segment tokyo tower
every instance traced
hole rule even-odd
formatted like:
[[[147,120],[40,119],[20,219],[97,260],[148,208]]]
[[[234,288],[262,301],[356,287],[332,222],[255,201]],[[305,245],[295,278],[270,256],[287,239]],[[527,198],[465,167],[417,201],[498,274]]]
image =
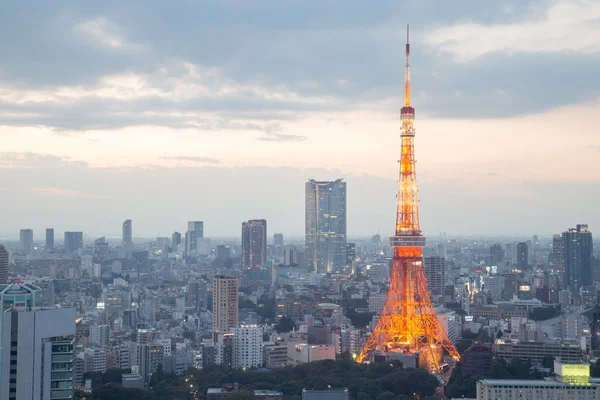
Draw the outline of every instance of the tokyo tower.
[[[400,352],[409,355],[418,354],[418,363],[420,367],[428,367],[432,372],[440,373],[440,363],[443,358],[444,350],[455,360],[459,360],[460,356],[439,321],[430,300],[424,273],[422,250],[427,239],[421,233],[418,212],[417,184],[414,153],[414,144],[415,130],[413,125],[415,111],[411,104],[409,31],[407,26],[405,93],[405,101],[401,111],[401,147],[397,201],[397,210],[395,236],[390,237],[390,243],[394,251],[388,292],[384,306],[376,326],[356,360],[358,362],[371,361],[374,355]]]

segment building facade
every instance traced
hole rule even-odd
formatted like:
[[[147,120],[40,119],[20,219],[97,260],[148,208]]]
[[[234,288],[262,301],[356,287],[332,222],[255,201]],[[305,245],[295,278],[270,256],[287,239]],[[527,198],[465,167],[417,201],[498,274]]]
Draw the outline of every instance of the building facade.
[[[242,369],[262,366],[263,362],[262,335],[262,328],[254,325],[243,325],[239,327],[230,329],[233,334],[232,365],[235,368]]]
[[[64,232],[64,249],[66,253],[73,253],[79,250],[83,249],[83,232]]]
[[[54,248],[54,229],[52,228],[47,228],[46,231],[46,236],[45,247],[46,251],[52,251]]]
[[[20,232],[20,250],[24,252],[25,254],[29,254],[32,252],[33,248],[33,230],[31,229],[22,229]]]
[[[443,294],[446,280],[446,266],[445,257],[439,256],[429,256],[424,258],[424,271],[427,281],[427,285],[430,296],[438,296]]]
[[[326,274],[344,266],[347,262],[346,211],[346,183],[339,179],[335,181],[318,181],[310,179],[306,184],[305,191],[305,249],[307,262],[317,273]]]
[[[0,244],[0,284],[4,284],[7,283],[8,279],[9,261],[9,254],[5,246]]]
[[[1,314],[0,338],[2,346],[0,352],[0,400],[19,399],[71,399],[73,392],[74,349],[75,333],[75,322],[76,312],[75,308],[58,308],[12,307]],[[19,304],[22,300],[30,304],[35,303],[35,293],[28,290],[21,291],[19,285],[9,285],[8,290],[3,290],[1,295],[3,303]]]
[[[213,312],[212,316],[213,320],[213,332],[217,334],[229,333],[231,329],[238,327],[238,298],[239,282],[237,278],[222,276],[216,276],[213,281]]]
[[[580,224],[574,229],[570,229],[562,233],[563,255],[562,265],[563,269],[563,287],[569,287],[573,290],[579,290],[580,287],[590,285],[592,281],[592,264],[593,246],[592,233],[588,230],[588,226],[584,224]]]
[[[185,235],[185,254],[188,255],[196,251],[197,243],[198,239],[204,238],[204,230],[203,221],[188,221],[188,229]]]
[[[242,258],[241,260],[242,268],[254,268],[263,265],[267,259],[267,221],[263,219],[250,220],[242,224]]]

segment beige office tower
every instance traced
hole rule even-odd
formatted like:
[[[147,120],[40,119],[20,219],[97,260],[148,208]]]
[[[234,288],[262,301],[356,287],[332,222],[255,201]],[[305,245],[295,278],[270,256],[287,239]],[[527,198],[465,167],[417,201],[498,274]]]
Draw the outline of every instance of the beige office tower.
[[[229,333],[231,329],[238,327],[238,290],[239,284],[237,278],[222,276],[216,276],[213,281],[213,285],[212,289],[213,295],[213,329],[214,337],[217,338],[218,334]]]

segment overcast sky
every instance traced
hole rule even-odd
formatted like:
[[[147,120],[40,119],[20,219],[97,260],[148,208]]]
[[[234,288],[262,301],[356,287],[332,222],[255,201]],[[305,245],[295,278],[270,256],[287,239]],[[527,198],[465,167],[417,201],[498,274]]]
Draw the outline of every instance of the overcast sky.
[[[304,234],[304,181],[343,177],[348,183],[348,235],[392,234],[399,144],[399,111],[403,97],[405,23],[411,23],[413,104],[416,109],[416,154],[421,203],[421,226],[427,234],[551,234],[586,221],[593,232],[600,232],[600,1],[366,1],[358,0],[320,1],[101,1],[5,1],[0,7],[0,237],[16,237],[20,228],[33,228],[39,240],[43,229],[81,230],[92,236],[120,235],[122,220],[132,218],[135,237],[169,235],[175,230],[184,231],[187,220],[204,220],[206,236],[238,236],[243,219],[267,218],[270,234],[279,231],[291,237]]]

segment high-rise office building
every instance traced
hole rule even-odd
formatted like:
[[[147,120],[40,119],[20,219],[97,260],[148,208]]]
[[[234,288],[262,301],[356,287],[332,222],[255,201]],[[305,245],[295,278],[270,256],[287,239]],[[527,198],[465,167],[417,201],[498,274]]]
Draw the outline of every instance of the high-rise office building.
[[[517,245],[517,257],[516,262],[517,268],[522,270],[527,268],[529,264],[529,247],[527,242],[519,242]]]
[[[238,278],[223,276],[216,276],[213,281],[212,293],[213,297],[213,309],[212,313],[213,323],[213,331],[215,334],[222,333],[228,333],[233,328],[238,327],[238,320],[239,316],[238,311]]]
[[[552,243],[552,266],[556,269],[562,269],[563,260],[564,252],[564,247],[562,237],[561,235],[554,235]]]
[[[290,266],[293,264],[298,264],[298,250],[296,246],[292,245],[286,245],[284,248],[284,257],[283,264],[286,266]]]
[[[46,231],[46,238],[45,247],[46,251],[50,251],[54,250],[54,229],[52,228],[47,228]]]
[[[219,265],[224,266],[227,260],[231,258],[231,247],[228,245],[223,244],[219,244],[217,247],[217,255],[216,259]]]
[[[578,290],[582,286],[587,286],[591,284],[592,280],[592,266],[593,244],[592,234],[588,229],[587,224],[580,224],[574,229],[570,229],[562,233],[563,251],[563,287],[569,287],[573,290]]]
[[[275,233],[273,236],[273,248],[274,256],[275,260],[279,262],[283,261],[284,239],[283,234],[281,233]]]
[[[65,252],[69,253],[73,253],[79,250],[83,249],[83,232],[64,232],[64,248]]]
[[[491,265],[496,266],[501,262],[503,261],[504,257],[504,252],[501,245],[499,243],[495,243],[497,244],[492,245],[490,249],[491,261],[490,259]]]
[[[4,284],[7,283],[8,279],[9,257],[8,251],[6,249],[4,245],[0,244],[0,284]]]
[[[132,226],[132,219],[128,219],[123,222],[122,227],[122,256],[126,258],[130,255],[133,249]]]
[[[132,239],[132,219],[128,219],[123,222],[122,229],[122,244],[124,245],[128,245],[132,244],[133,240]]]
[[[133,251],[131,254],[132,265],[132,269],[137,272],[139,278],[139,273],[145,273],[149,272],[149,256],[148,251],[144,250],[140,250],[138,251]]]
[[[334,181],[318,181],[311,179],[305,184],[305,243],[307,264],[322,275],[344,266],[347,262],[346,249],[347,242],[346,231],[346,183],[341,179]]]
[[[181,233],[176,231],[177,232],[173,232],[171,241],[172,251],[174,252],[178,252],[181,244],[181,240],[182,238]]]
[[[198,239],[203,238],[203,221],[188,221],[188,229],[185,235],[185,251],[186,255],[189,255],[196,251],[197,243]]]
[[[516,247],[514,243],[506,243],[505,248],[505,259],[511,263],[512,264],[516,263]]]
[[[267,221],[263,219],[258,220],[251,220],[242,223],[242,261],[241,259],[242,268],[252,268],[263,265],[266,261],[267,257]]]
[[[347,265],[352,266],[355,264],[356,260],[356,244],[354,243],[347,243],[346,251],[347,253]]]
[[[11,284],[0,287],[0,296],[4,312],[0,315],[2,328],[0,332],[0,399],[41,399],[45,400],[56,399],[71,399],[73,394],[73,375],[76,308],[35,308],[36,286],[29,284]]]
[[[110,329],[109,325],[92,325],[90,328],[90,343],[101,347],[108,346],[109,340]]]
[[[429,256],[424,258],[424,271],[427,282],[428,291],[430,295],[443,295],[446,281],[446,265],[445,258],[441,256]]]
[[[25,254],[29,254],[32,252],[33,246],[33,230],[31,229],[22,229],[20,232],[20,248]]]

